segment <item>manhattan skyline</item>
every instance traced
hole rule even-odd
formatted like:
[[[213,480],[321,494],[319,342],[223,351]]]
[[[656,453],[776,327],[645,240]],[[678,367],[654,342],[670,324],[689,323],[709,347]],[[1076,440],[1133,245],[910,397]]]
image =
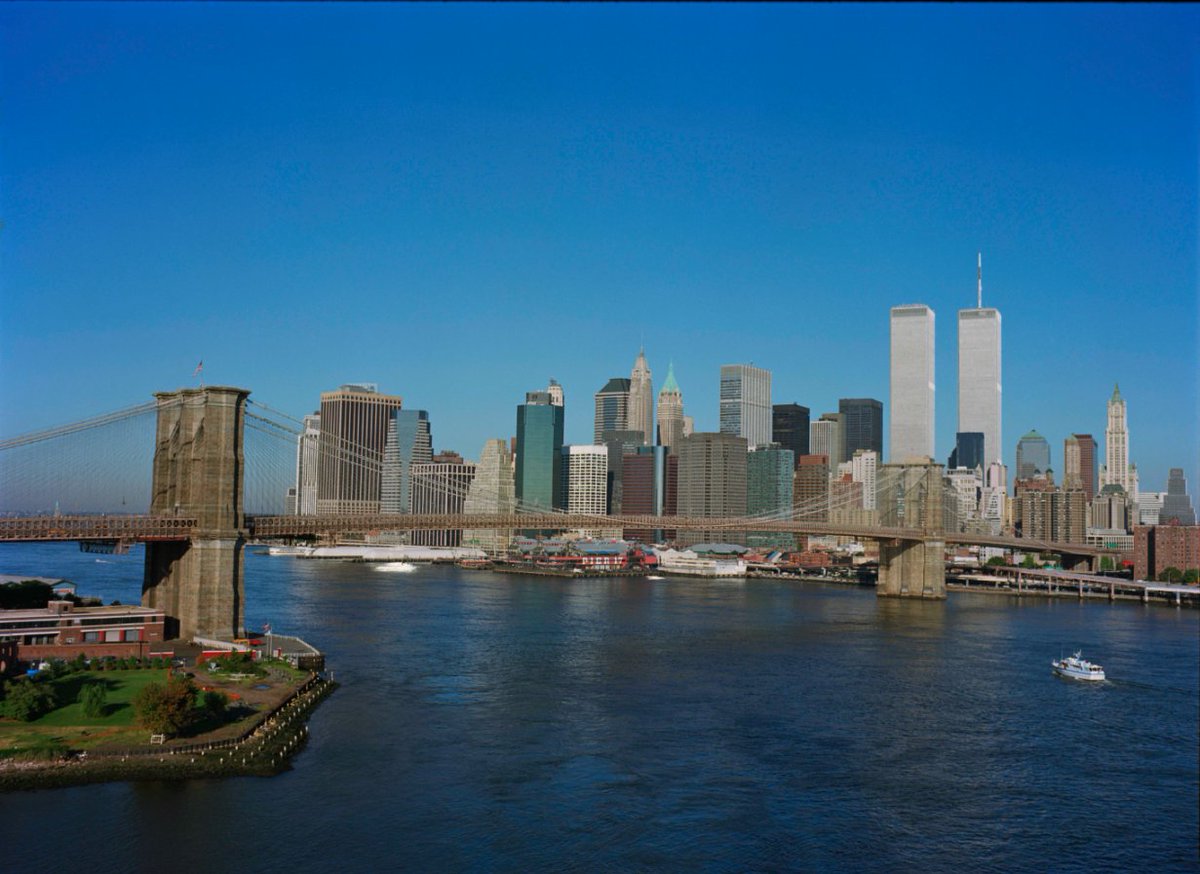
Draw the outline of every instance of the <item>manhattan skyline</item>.
[[[746,362],[772,371],[772,402],[805,404],[815,420],[845,397],[880,398],[889,428],[888,308],[919,301],[937,312],[935,460],[945,463],[958,425],[956,311],[975,306],[977,251],[985,256],[984,304],[1003,313],[1003,458],[1012,475],[1017,437],[1035,428],[1049,439],[1056,472],[1069,433],[1104,434],[1104,403],[1119,382],[1142,490],[1163,491],[1171,466],[1197,477],[1196,115],[1195,9],[1160,7],[1017,8],[942,7],[223,7],[12,6],[0,10],[6,142],[1,151],[0,431],[5,437],[147,400],[151,392],[185,386],[202,358],[205,382],[244,385],[258,399],[298,417],[317,409],[319,393],[364,380],[430,414],[435,445],[477,459],[486,439],[511,437],[515,406],[552,376],[566,388],[565,443],[591,443],[593,395],[610,377],[626,375],[640,345],[659,380],[671,361],[698,431],[718,430],[719,366]]]

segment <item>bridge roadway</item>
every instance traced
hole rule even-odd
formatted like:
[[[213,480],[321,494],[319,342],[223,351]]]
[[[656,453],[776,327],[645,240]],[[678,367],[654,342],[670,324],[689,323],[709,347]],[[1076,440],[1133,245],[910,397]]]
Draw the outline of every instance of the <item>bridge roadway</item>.
[[[1086,544],[1048,541],[962,532],[846,525],[804,520],[766,520],[742,517],[689,517],[633,515],[605,516],[552,513],[523,513],[513,514],[278,516],[244,516],[245,536],[255,540],[364,534],[381,531],[471,529],[552,530],[654,530],[659,529],[719,532],[765,531],[823,536],[837,536],[880,541],[941,541],[948,545],[973,545],[1091,557],[1113,553],[1109,550]],[[0,518],[0,542],[98,540],[151,541],[189,540],[199,532],[196,518],[155,515],[45,516]]]

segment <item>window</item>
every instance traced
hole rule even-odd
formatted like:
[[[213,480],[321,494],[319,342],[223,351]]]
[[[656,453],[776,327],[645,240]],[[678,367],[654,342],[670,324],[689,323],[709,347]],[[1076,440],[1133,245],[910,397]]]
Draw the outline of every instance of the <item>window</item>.
[[[87,643],[92,642],[98,642],[100,638],[99,637],[99,632],[90,631],[92,632],[84,632],[83,637],[83,642]]]
[[[121,641],[121,635],[123,633],[119,630],[106,630],[104,633],[104,638],[105,642],[117,642]]]
[[[124,641],[140,641],[142,638],[142,629],[130,629],[125,631],[124,636]]]

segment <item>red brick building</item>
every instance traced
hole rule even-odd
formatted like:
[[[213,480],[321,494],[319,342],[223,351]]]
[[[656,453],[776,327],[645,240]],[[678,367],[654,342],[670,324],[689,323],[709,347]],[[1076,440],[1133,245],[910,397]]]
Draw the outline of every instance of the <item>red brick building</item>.
[[[1190,569],[1200,569],[1200,526],[1195,525],[1187,526],[1175,523],[1165,525],[1147,526],[1135,526],[1134,531],[1134,578],[1146,580],[1156,579],[1165,569],[1173,567],[1185,572]]]
[[[44,608],[0,611],[0,661],[10,666],[14,662],[50,658],[70,659],[80,654],[90,657],[139,657],[163,650],[165,616],[163,611],[139,606],[119,606],[79,607],[68,601],[52,601]]]

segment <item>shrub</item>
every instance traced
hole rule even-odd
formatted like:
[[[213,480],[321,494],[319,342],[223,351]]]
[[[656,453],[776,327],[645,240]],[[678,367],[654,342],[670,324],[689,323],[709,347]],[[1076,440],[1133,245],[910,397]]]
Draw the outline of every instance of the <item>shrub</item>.
[[[105,683],[101,682],[83,684],[78,697],[78,701],[82,706],[84,715],[93,718],[103,716],[107,700],[107,689]]]
[[[219,691],[213,690],[204,691],[201,697],[201,708],[210,715],[217,716],[224,713],[228,705],[229,699],[227,695]]]
[[[151,683],[142,688],[135,696],[132,702],[136,718],[139,724],[155,733],[174,735],[188,727],[195,717],[196,686],[189,677],[172,676],[167,683]]]
[[[5,698],[3,704],[3,714],[14,719],[29,722],[54,709],[57,702],[52,688],[46,683],[28,679],[9,681],[5,686]]]
[[[87,669],[88,664],[87,659],[83,653],[79,653],[68,663],[72,671],[77,672],[81,672]]]

